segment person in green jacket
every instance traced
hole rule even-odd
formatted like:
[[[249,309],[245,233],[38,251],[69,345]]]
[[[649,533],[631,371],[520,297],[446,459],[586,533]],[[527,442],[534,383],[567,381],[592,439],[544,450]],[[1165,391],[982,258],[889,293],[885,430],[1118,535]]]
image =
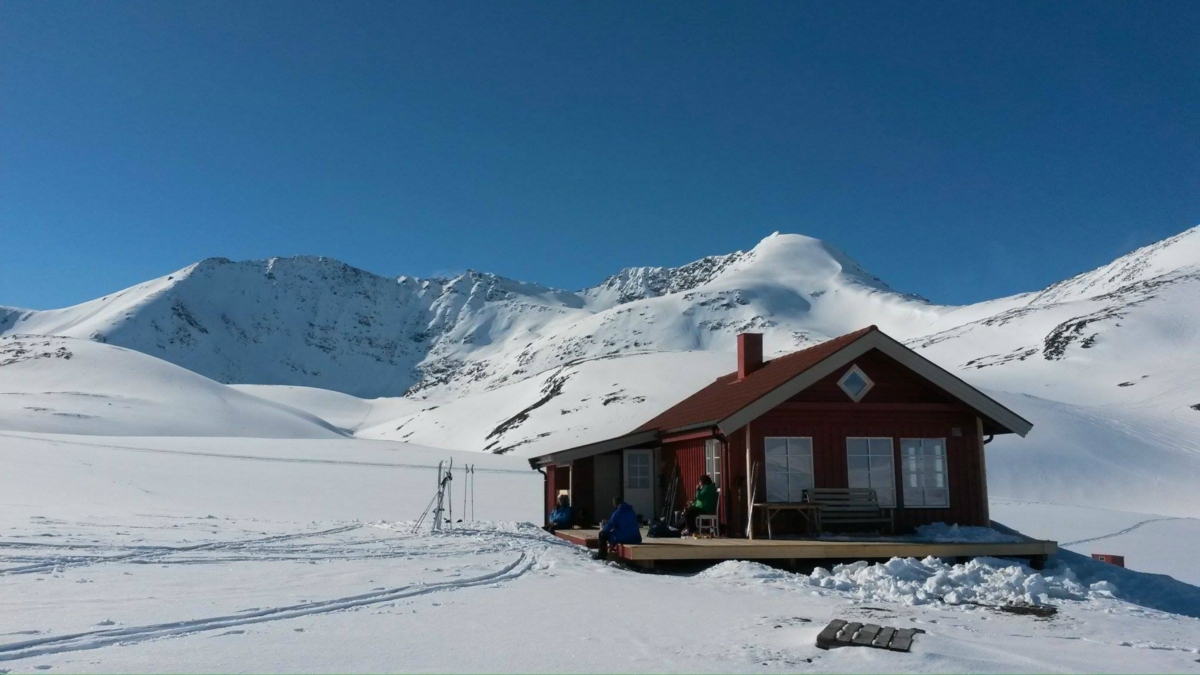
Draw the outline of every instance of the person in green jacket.
[[[685,534],[695,531],[695,523],[697,515],[716,515],[718,499],[718,491],[709,475],[702,475],[697,486],[693,502],[687,507],[684,513],[686,524]]]

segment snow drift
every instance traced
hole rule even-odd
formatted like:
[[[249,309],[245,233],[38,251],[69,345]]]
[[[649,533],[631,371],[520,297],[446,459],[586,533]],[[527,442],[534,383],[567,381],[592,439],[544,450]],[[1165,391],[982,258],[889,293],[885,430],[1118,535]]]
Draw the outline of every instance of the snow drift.
[[[69,434],[148,436],[225,436],[295,438],[331,438],[343,435],[323,420],[298,410],[248,395],[166,362],[135,351],[79,339],[21,335],[0,337],[0,429]]]

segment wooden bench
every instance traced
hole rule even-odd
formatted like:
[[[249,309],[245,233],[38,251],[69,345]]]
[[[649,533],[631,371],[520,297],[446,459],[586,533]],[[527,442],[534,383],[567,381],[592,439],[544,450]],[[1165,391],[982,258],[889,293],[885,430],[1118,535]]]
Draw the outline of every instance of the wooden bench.
[[[826,525],[863,524],[887,525],[889,534],[894,530],[893,510],[880,507],[876,492],[873,488],[813,488],[805,490],[806,501],[820,506],[819,523],[823,531]]]

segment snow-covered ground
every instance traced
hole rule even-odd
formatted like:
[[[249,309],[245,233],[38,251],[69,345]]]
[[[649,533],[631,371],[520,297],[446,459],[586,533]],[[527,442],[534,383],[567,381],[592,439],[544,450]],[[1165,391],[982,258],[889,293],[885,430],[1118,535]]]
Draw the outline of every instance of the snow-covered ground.
[[[995,521],[1034,537],[1056,540],[1061,548],[1085,555],[1100,553],[1123,555],[1128,568],[1144,572],[1166,575],[1200,588],[1200,518],[1171,516],[1066,505],[1015,501],[992,497],[990,514]]]
[[[458,453],[455,460],[476,462],[475,520],[446,533],[411,532],[411,523],[432,496],[436,463],[454,453],[394,443],[343,439],[305,440],[75,436],[3,432],[0,449],[0,669],[16,672],[474,671],[667,672],[1030,671],[1191,672],[1200,650],[1200,589],[1167,578],[1120,570],[1072,556],[1039,574],[1003,560],[950,566],[932,561],[895,561],[888,567],[855,566],[805,576],[745,563],[728,563],[700,573],[644,574],[593,561],[580,549],[545,535],[529,523],[540,515],[539,476],[517,458]],[[814,635],[833,616],[924,629],[910,655],[865,649],[817,650]],[[1013,615],[985,606],[1018,596],[1058,608],[1050,619]],[[1089,519],[1081,509],[1075,526],[1082,531],[1112,517]]]

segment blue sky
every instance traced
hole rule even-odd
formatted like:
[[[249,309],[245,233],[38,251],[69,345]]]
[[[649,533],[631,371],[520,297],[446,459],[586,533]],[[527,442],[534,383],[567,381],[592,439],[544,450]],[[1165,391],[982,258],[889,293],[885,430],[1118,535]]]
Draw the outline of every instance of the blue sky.
[[[239,259],[299,254],[327,255],[381,274],[432,275],[472,268],[568,288],[588,286],[627,265],[671,265],[751,246],[773,231],[799,232],[831,241],[895,287],[943,302],[964,303],[1040,287],[1200,223],[1200,2],[973,3],[966,2],[606,3],[536,2],[0,2],[0,304],[44,308],[79,303],[213,255]]]

